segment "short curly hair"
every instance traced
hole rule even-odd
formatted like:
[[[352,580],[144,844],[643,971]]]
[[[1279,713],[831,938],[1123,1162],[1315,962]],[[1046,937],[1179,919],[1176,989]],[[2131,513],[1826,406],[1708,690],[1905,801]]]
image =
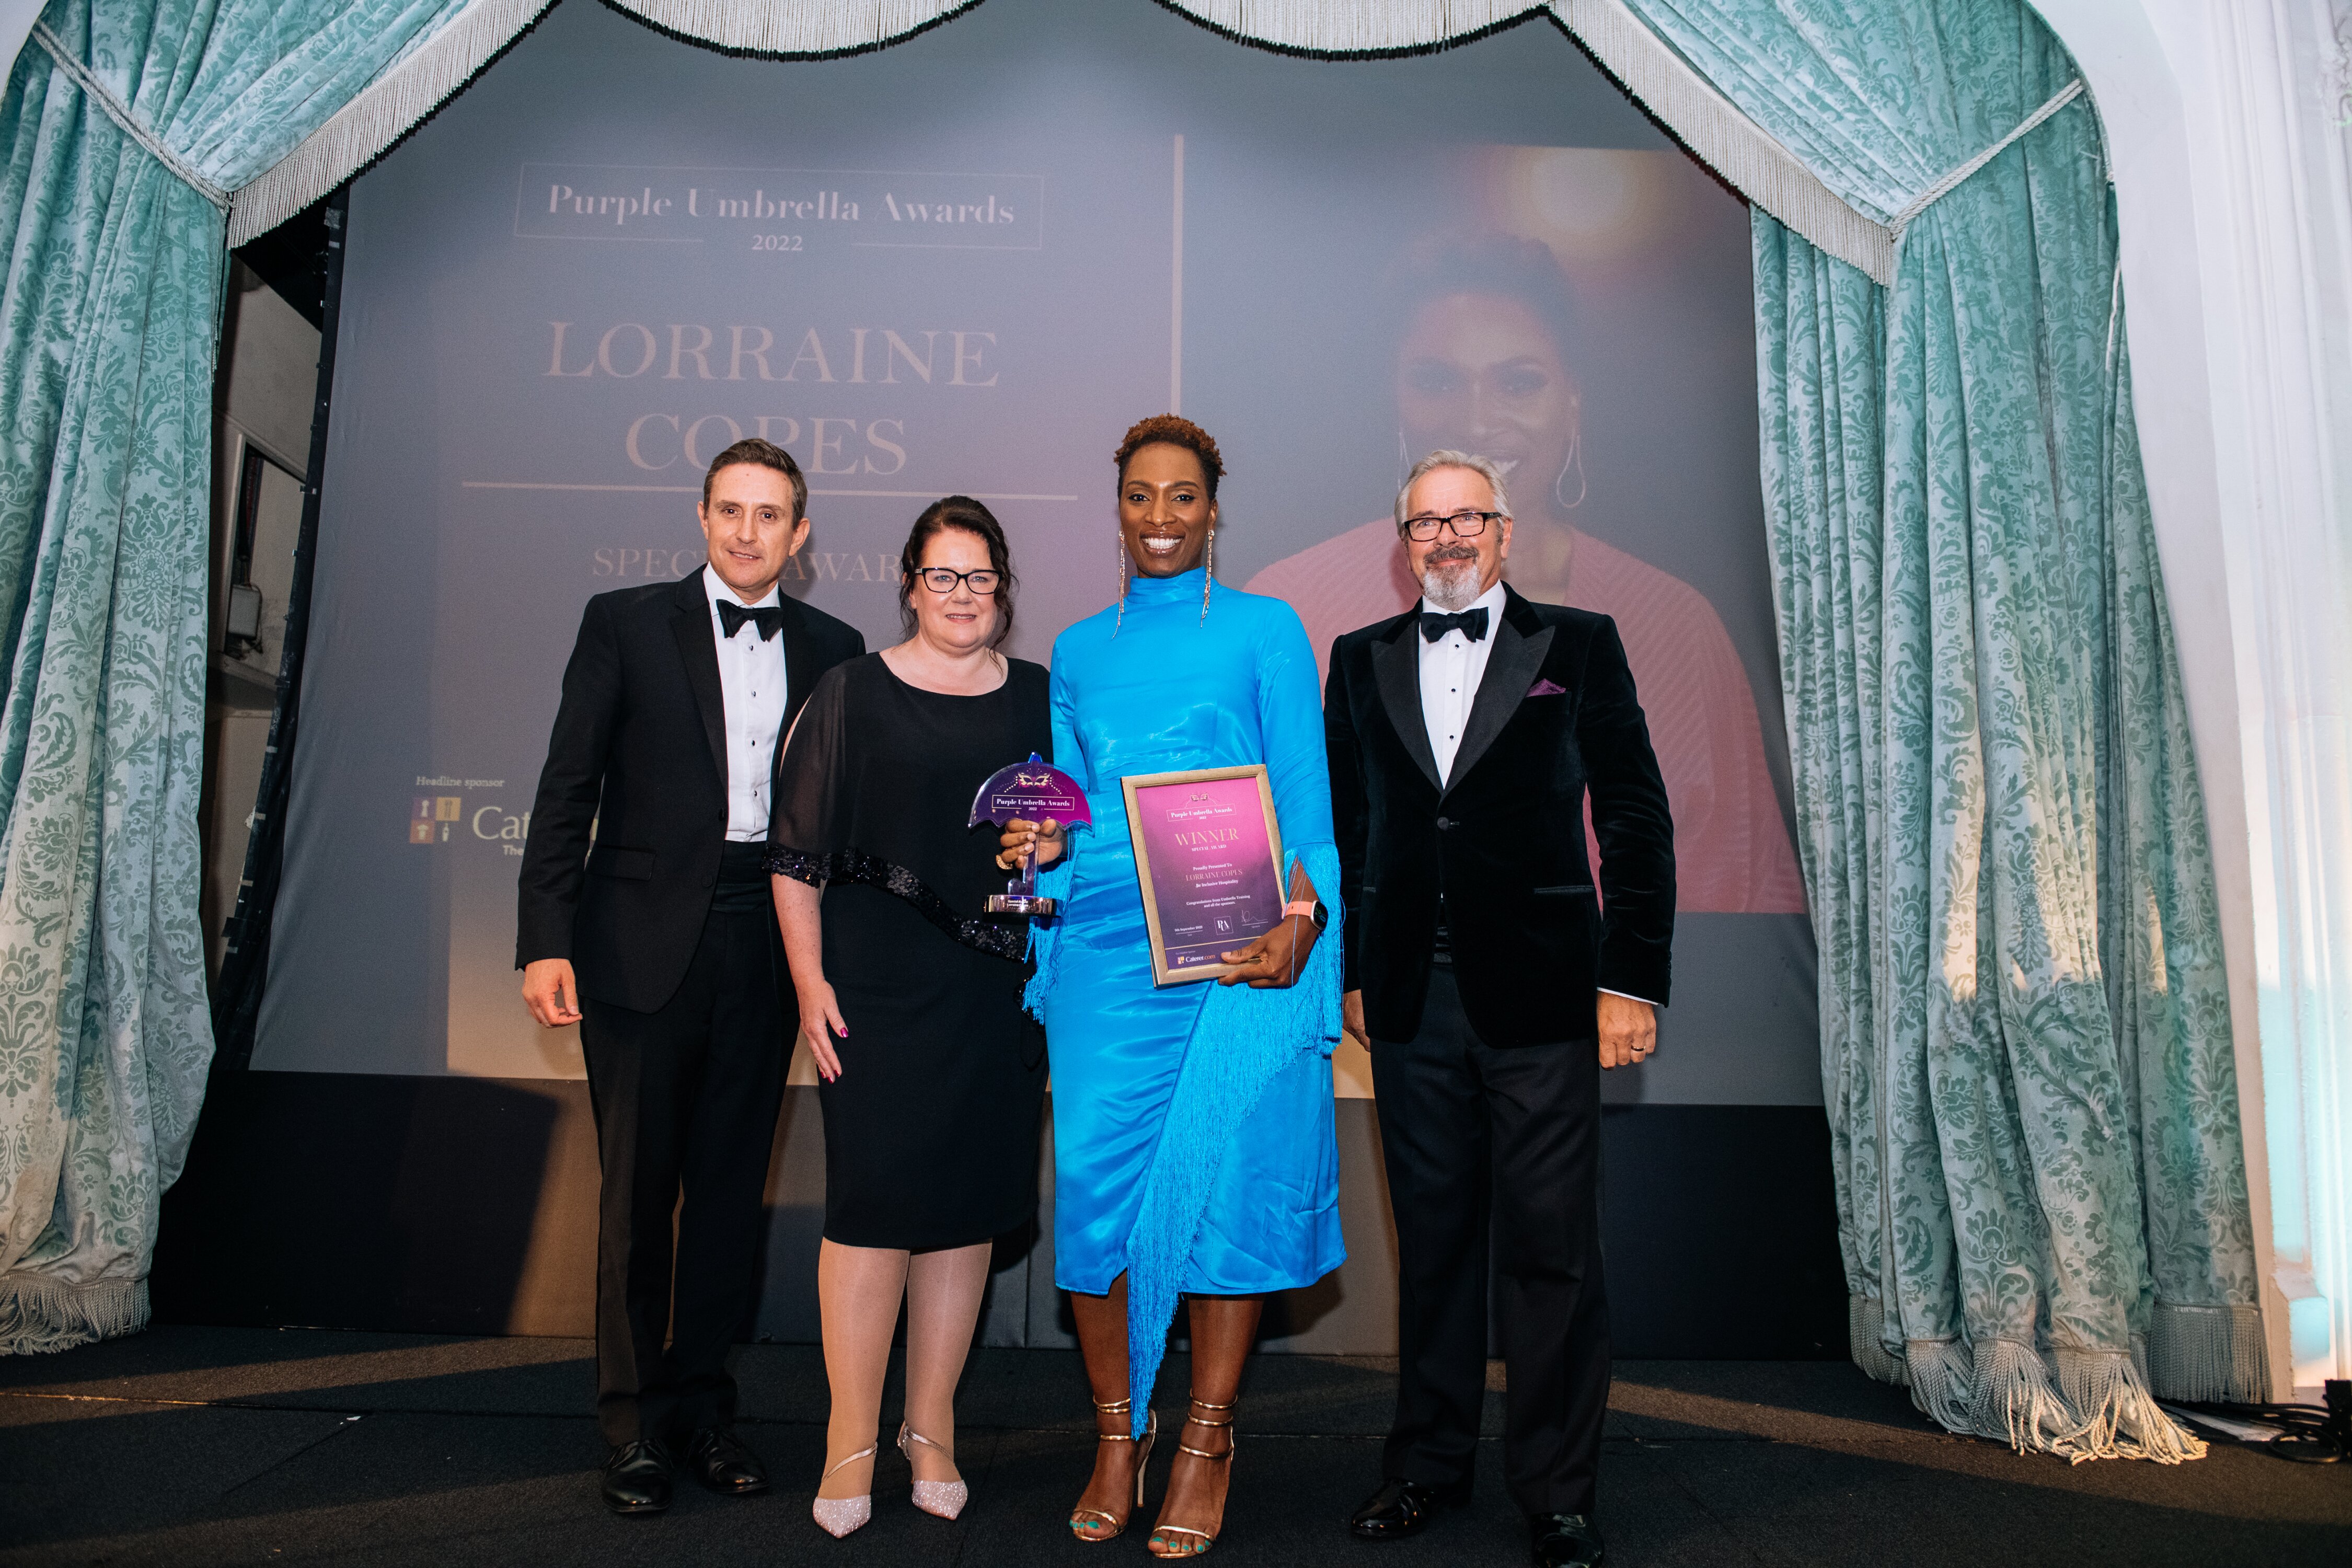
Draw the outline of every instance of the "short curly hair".
[[[1148,445],[1163,444],[1180,447],[1196,455],[1203,471],[1208,499],[1213,502],[1224,469],[1216,441],[1204,429],[1191,421],[1171,413],[1144,418],[1129,428],[1114,457],[1122,483],[1125,470],[1134,453]]]

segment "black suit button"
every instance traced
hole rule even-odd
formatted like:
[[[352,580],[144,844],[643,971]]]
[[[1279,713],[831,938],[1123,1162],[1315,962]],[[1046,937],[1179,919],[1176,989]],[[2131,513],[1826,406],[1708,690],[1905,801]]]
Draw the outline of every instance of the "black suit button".
[[[1441,816],[1436,819],[1435,826],[1439,831],[1449,831],[1454,825],[1452,819],[1444,816]]]

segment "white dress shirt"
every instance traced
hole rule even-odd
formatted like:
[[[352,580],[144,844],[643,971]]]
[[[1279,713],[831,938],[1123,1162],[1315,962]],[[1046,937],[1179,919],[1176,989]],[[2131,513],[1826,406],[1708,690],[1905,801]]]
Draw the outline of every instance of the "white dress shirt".
[[[1457,627],[1433,643],[1421,636],[1417,619],[1411,634],[1418,646],[1422,711],[1441,781],[1449,781],[1454,761],[1493,647],[1505,600],[1506,589],[1500,579],[1465,609],[1486,609],[1488,635],[1474,642]],[[1418,614],[1433,610],[1425,598],[1418,605]]]
[[[786,704],[787,684],[782,634],[762,640],[756,626],[747,620],[730,638],[718,613],[719,601],[743,604],[708,564],[703,573],[716,642],[723,697],[727,753],[728,839],[740,842],[764,839],[768,832],[772,760]],[[765,596],[745,608],[781,605],[780,591],[773,585]]]
[[[1421,636],[1417,619],[1411,633],[1418,646],[1422,712],[1440,778],[1448,782],[1471,710],[1493,648],[1505,602],[1506,585],[1499,580],[1465,609],[1486,608],[1488,620],[1487,636],[1475,642],[1457,627],[1433,643]],[[1639,1001],[1649,1000],[1603,986],[1598,989]],[[1416,606],[1416,615],[1434,609],[1425,598]]]

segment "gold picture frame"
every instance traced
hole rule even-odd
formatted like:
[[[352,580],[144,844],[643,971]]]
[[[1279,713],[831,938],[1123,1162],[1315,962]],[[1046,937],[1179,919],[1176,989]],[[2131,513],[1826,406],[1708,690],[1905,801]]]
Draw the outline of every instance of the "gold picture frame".
[[[1120,781],[1146,919],[1154,984],[1166,985],[1221,978],[1234,969],[1213,953],[1245,944],[1278,923],[1286,896],[1280,830],[1265,764],[1124,776]]]

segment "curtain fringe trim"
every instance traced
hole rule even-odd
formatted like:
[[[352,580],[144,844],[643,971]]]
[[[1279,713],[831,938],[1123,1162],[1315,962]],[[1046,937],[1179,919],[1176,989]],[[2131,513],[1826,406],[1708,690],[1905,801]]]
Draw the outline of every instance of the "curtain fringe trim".
[[[610,0],[614,5],[666,32],[735,52],[770,56],[820,57],[867,50],[923,30],[975,4],[979,0],[803,0],[798,4],[747,4],[742,0]]]
[[[1554,0],[1549,8],[1623,88],[1667,125],[1693,153],[1757,205],[1827,253],[1859,268],[1882,287],[1892,286],[1896,246],[1894,233],[1837,195],[1804,163],[1714,89],[1705,78],[1618,0]]]
[[[1888,1349],[1884,1341],[1885,1314],[1882,1301],[1856,1293],[1849,1296],[1849,1337],[1851,1360],[1875,1381],[1904,1387],[1909,1381],[1902,1354]]]
[[[1970,1396],[1975,1384],[1973,1360],[1969,1347],[1956,1340],[1907,1342],[1904,1350],[1904,1365],[1915,1408],[1949,1431],[1969,1432],[1977,1429],[1978,1422]]]
[[[1228,36],[1293,50],[1328,56],[1406,52],[1438,46],[1486,31],[1545,8],[1539,0],[1388,0],[1383,4],[1365,4],[1363,0],[1161,0],[1169,5]]]
[[[1908,1341],[1898,1356],[1881,1339],[1886,1318],[1883,1302],[1855,1293],[1849,1297],[1850,1344],[1854,1363],[1877,1381],[1909,1386],[1916,1407],[1948,1430],[2004,1441],[2019,1453],[2045,1452],[2079,1463],[2103,1458],[2137,1458],[2171,1465],[2204,1457],[2206,1445],[2159,1407],[2153,1387],[2166,1388],[2167,1397],[2259,1400],[2261,1382],[2234,1383],[2226,1393],[2170,1394],[2171,1377],[2258,1378],[2265,1365],[2259,1313],[2253,1307],[2186,1308],[2158,1305],[2152,1347],[2136,1339],[2126,1351],[2086,1351],[2060,1347],[2046,1355],[2029,1343],[2011,1339]]]
[[[1436,47],[1547,8],[1626,90],[1669,127],[1693,153],[1754,203],[1827,253],[1856,267],[1885,287],[1894,277],[1896,234],[1836,195],[1806,164],[1724,97],[1619,0],[1166,0],[1172,6],[1223,32],[1274,46],[1339,55]],[[476,0],[457,19],[380,78],[278,163],[236,193],[230,205],[229,245],[241,245],[285,221],[365,166],[462,88],[542,13],[551,0]],[[870,49],[935,25],[976,0],[829,0],[790,5],[735,0],[612,0],[613,4],[670,34],[730,50],[767,55],[819,56]]]
[[[35,1273],[0,1275],[0,1355],[53,1353],[100,1340],[142,1331],[151,1320],[147,1280],[104,1279],[79,1286],[65,1284]]]
[[[1536,11],[1549,10],[1623,89],[1664,123],[1693,153],[1752,202],[1822,249],[1887,286],[1895,276],[1895,238],[1889,229],[1835,195],[1805,163],[1733,104],[1620,0],[1556,0],[1532,7],[1521,0],[1391,0],[1376,5],[1360,0],[1163,0],[1168,5],[1229,36],[1320,55],[1389,53],[1430,47],[1486,31]]]
[[[233,195],[226,243],[233,248],[259,237],[317,201],[370,163],[460,89],[538,18],[553,0],[475,0],[456,18],[388,69],[275,164]]]
[[[2054,1352],[2059,1385],[2081,1425],[2063,1451],[2075,1463],[2109,1457],[2144,1459],[2168,1465],[2205,1458],[2208,1446],[2158,1406],[2142,1369],[2130,1353],[2073,1350],[2061,1348]]]
[[[2248,1305],[2194,1306],[2158,1302],[2154,1310],[2147,1342],[2146,1374],[2149,1386],[2163,1399],[2189,1402],[2260,1404],[2270,1399],[2268,1346],[2258,1307]]]
[[[281,160],[235,194],[230,210],[228,245],[240,246],[288,220],[363,168],[466,86],[543,14],[553,0],[474,0],[457,18],[394,65]],[[660,30],[730,50],[778,55],[835,55],[869,48],[929,26],[975,0],[824,0],[816,4],[751,4],[741,0],[613,0],[614,4]]]
[[[42,20],[34,22],[31,36],[89,100],[97,104],[105,114],[178,179],[224,213],[230,209],[231,196],[184,161],[167,143],[86,67]]]

